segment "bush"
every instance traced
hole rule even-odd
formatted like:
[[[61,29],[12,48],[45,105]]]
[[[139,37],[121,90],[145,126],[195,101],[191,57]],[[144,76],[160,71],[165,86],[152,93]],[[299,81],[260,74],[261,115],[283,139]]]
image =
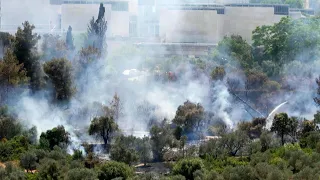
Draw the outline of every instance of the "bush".
[[[25,168],[27,171],[27,173],[30,169],[31,171],[36,169],[36,165],[37,157],[35,153],[29,152],[24,153],[21,157],[20,162],[21,167]]]
[[[223,176],[225,180],[251,180],[256,179],[254,171],[250,166],[238,166],[236,167],[226,168],[224,172],[223,171]]]
[[[129,166],[124,163],[113,161],[109,161],[101,166],[100,171],[98,175],[98,179],[101,180],[110,179],[110,180],[115,178],[122,177],[124,180],[127,179],[133,175],[133,171]]]
[[[97,179],[97,175],[94,170],[83,168],[75,168],[77,169],[73,169],[68,172],[67,179],[70,180],[95,180]]]
[[[193,174],[195,172],[198,170],[202,170],[204,169],[204,165],[201,159],[199,158],[186,158],[188,159],[183,159],[178,162],[174,165],[173,169],[173,173],[177,175],[179,175],[179,174],[183,176],[187,179],[189,180],[193,180],[194,179]]]
[[[40,165],[38,169],[39,173],[39,176],[40,180],[55,179],[60,179],[64,176],[62,176],[60,164],[56,161],[52,159],[48,159],[46,158],[42,160],[41,159]]]

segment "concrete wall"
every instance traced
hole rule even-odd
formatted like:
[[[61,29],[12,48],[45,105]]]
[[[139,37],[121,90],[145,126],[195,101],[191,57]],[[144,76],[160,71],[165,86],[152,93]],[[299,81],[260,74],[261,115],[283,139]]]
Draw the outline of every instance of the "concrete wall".
[[[217,11],[212,11],[190,10],[175,10],[161,9],[160,12],[159,27],[160,25],[160,37],[162,41],[167,42],[194,42],[203,43],[216,42],[219,35],[219,29],[220,15],[217,14]]]
[[[111,19],[108,24],[109,24],[108,28],[109,34],[113,37],[121,36],[122,37],[129,37],[129,28],[130,14],[129,12],[117,11],[112,11],[111,14]]]
[[[37,28],[41,28],[50,27],[50,20],[54,24],[58,24],[58,18],[59,6],[54,6],[50,5],[48,0],[2,0],[2,18],[1,25],[3,29],[15,29],[19,26],[25,21],[29,21],[30,23],[35,24]]]
[[[249,42],[251,42],[252,31],[258,26],[267,25],[271,25],[277,22],[279,22],[283,15],[274,15],[274,7],[225,7],[225,14],[217,14],[217,10],[175,10],[161,9],[160,14],[160,37],[161,41],[170,43],[171,42],[187,42],[210,43],[218,43],[224,36],[233,34],[240,35]]]
[[[236,34],[237,35],[241,35],[246,41],[251,42],[252,31],[258,26],[267,25],[271,25],[275,23],[280,21],[281,18],[286,16],[280,15],[274,15],[274,8],[272,7],[226,7],[224,16],[223,17],[223,30],[221,36]]]

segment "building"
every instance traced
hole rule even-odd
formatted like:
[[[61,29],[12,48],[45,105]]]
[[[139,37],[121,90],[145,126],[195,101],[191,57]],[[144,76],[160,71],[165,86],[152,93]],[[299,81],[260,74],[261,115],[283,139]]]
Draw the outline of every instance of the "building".
[[[31,0],[5,0],[0,3],[1,31],[15,32],[17,27],[23,22],[27,20],[36,26],[35,32],[43,33],[54,32],[61,33],[65,32],[71,24],[74,33],[86,33],[87,25],[91,18],[98,16],[99,3],[104,3],[106,10],[105,17],[108,22],[108,41],[114,43],[111,47],[120,46],[126,43],[135,43],[140,47],[149,48],[162,54],[198,54],[206,54],[210,48],[214,47],[224,36],[235,34],[241,35],[246,41],[251,42],[251,33],[257,26],[266,25],[271,25],[280,21],[281,17],[291,16],[294,18],[301,18],[305,14],[314,14],[313,10],[307,9],[302,10],[298,9],[290,9],[288,5],[274,4],[269,5],[263,4],[250,4],[248,0]]]

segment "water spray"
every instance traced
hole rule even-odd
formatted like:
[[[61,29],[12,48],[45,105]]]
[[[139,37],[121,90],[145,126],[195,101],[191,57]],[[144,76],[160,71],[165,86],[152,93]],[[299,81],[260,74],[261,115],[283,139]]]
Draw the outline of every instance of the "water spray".
[[[266,124],[265,128],[268,130],[270,130],[272,125],[272,119],[274,115],[277,111],[279,109],[284,105],[288,103],[286,100],[285,102],[284,102],[279,105],[273,110],[271,112],[266,119]]]

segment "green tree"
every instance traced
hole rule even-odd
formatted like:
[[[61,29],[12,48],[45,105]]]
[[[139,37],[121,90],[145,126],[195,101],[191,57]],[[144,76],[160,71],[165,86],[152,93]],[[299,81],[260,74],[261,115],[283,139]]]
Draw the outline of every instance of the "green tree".
[[[289,118],[287,114],[286,113],[282,113],[275,115],[272,125],[271,130],[272,131],[276,132],[278,135],[279,137],[280,135],[282,145],[284,145],[285,141],[285,135],[289,135],[295,133],[297,130],[298,123],[296,119],[294,118]]]
[[[161,125],[158,126],[158,125],[153,126],[150,130],[150,135],[151,143],[152,147],[153,157],[155,161],[162,161],[164,153],[167,151],[167,147],[173,147],[175,137],[174,139],[174,137],[172,133],[169,125],[164,121]]]
[[[248,69],[250,68],[254,65],[252,53],[252,48],[241,36],[237,35],[233,35],[229,37],[227,37],[227,36],[223,38],[223,40],[219,42],[217,48],[216,53],[214,58],[219,62],[221,62],[221,64],[227,64],[225,63],[235,62],[239,63],[242,68],[244,69]]]
[[[64,126],[58,126],[50,130],[49,129],[46,133],[42,132],[40,136],[40,147],[44,148],[45,149],[49,149],[53,150],[54,146],[57,146],[64,147],[70,143],[69,133],[65,130]]]
[[[204,170],[204,165],[201,159],[199,158],[186,158],[179,161],[174,165],[173,170],[172,169],[173,174],[179,175],[183,175],[186,179],[190,180],[194,180],[194,178],[193,174],[198,170]]]
[[[26,174],[20,169],[14,166],[13,163],[9,162],[4,165],[7,167],[3,168],[0,167],[0,179],[5,180],[25,180],[26,178]]]
[[[309,17],[305,19],[300,19],[294,20],[287,17],[283,17],[280,22],[273,24],[275,25],[257,27],[253,32],[253,36],[252,38],[254,42],[253,45],[255,47],[263,47],[264,51],[264,56],[261,60],[270,60],[274,62],[279,66],[281,66],[296,59],[302,61],[308,61],[317,59],[319,56],[319,50],[320,38],[318,38],[320,35],[319,26],[320,22],[319,18],[313,17]]]
[[[0,107],[0,140],[4,138],[9,140],[14,137],[22,133],[22,126],[18,120],[9,115],[7,107]]]
[[[65,179],[70,180],[97,180],[97,174],[94,170],[83,168],[76,168],[74,169],[73,169],[69,171],[68,170],[67,178]]]
[[[240,131],[241,130],[236,130],[236,131],[226,134],[222,136],[221,142],[225,148],[228,154],[232,156],[234,156],[249,142],[249,138],[246,132]]]
[[[299,135],[302,137],[306,135],[308,134],[306,133],[312,132],[317,130],[317,127],[314,121],[304,120],[299,124]]]
[[[122,162],[123,162],[130,165],[135,162],[138,161],[139,157],[136,146],[137,140],[134,136],[129,136],[127,137],[123,135],[122,135],[118,137],[117,137],[114,143],[111,147],[110,152],[110,158],[115,161]]]
[[[133,176],[133,171],[129,166],[124,163],[113,161],[108,161],[100,167],[98,175],[98,179],[101,180],[111,179],[118,178],[122,178],[125,180]]]
[[[247,98],[250,98],[253,102],[257,102],[257,101],[261,96],[264,91],[265,91],[264,86],[267,81],[268,81],[268,77],[262,72],[255,70],[248,70],[246,73],[246,80],[245,84],[246,94],[245,94]]]
[[[272,139],[272,135],[266,131],[262,132],[262,133],[260,137],[261,149],[262,153],[263,152],[267,151],[270,147],[271,148]]]
[[[27,172],[31,171],[36,169],[36,164],[37,166],[36,160],[37,162],[37,157],[35,153],[31,152],[27,152],[23,154],[20,159],[20,163],[21,167],[22,167],[27,170]]]
[[[15,34],[14,49],[14,53],[16,56],[19,62],[19,64],[23,64],[27,72],[27,75],[30,79],[30,87],[33,92],[39,90],[43,87],[44,83],[43,74],[39,58],[36,52],[37,52],[37,43],[40,38],[37,34],[33,33],[35,26],[32,25],[27,21],[22,24],[23,26],[23,30],[20,26]]]
[[[179,106],[176,112],[175,119],[174,117],[173,121],[176,125],[181,126],[185,134],[201,131],[203,127],[204,111],[204,109],[200,103],[196,104],[189,101],[187,101],[183,103],[185,104]]]
[[[49,76],[51,80],[55,90],[54,98],[59,101],[65,101],[70,99],[71,98],[75,91],[75,87],[73,86],[72,75],[72,68],[71,64],[68,60],[64,59],[54,59],[44,64],[44,69],[45,73]]]
[[[48,180],[48,179],[52,180],[56,180],[63,179],[63,174],[61,168],[62,168],[60,164],[55,160],[46,158],[42,160],[41,159],[40,165],[38,169],[39,176],[38,174],[38,176],[40,180]]]
[[[314,100],[316,103],[316,104],[320,106],[320,75],[319,78],[316,79],[316,83],[318,87],[317,88],[317,93],[319,97],[315,97]]]
[[[211,72],[211,79],[216,80],[223,80],[224,76],[225,78],[226,73],[224,68],[219,66],[218,67],[214,67],[216,68]]]
[[[316,111],[318,112],[314,115],[314,121],[317,125],[318,124],[320,123],[320,111]]]
[[[103,116],[95,118],[91,121],[91,123],[89,127],[89,135],[96,135],[98,139],[99,138],[103,138],[102,139],[104,142],[105,147],[108,147],[109,143],[109,141],[114,134],[115,133],[119,130],[118,126],[114,120],[113,121],[113,117]]]
[[[13,53],[9,50],[7,50],[4,55],[3,60],[0,60],[0,85],[3,87],[4,91],[1,95],[1,101],[5,101],[7,97],[9,92],[13,90],[12,88],[16,87],[18,85],[27,84],[29,80],[27,76],[26,70],[24,69],[23,64],[19,64],[19,62]]]
[[[250,180],[256,179],[253,168],[249,166],[237,166],[235,167],[230,167],[226,168],[224,172],[223,171],[223,176],[225,180],[241,180],[245,179]]]
[[[138,148],[138,152],[140,157],[140,161],[145,164],[144,165],[145,167],[147,164],[147,162],[151,161],[152,157],[152,151],[151,142],[149,137],[143,137],[139,144]]]
[[[224,150],[223,149],[223,144],[217,139],[210,139],[210,140],[206,142],[201,144],[199,148],[199,155],[201,158],[205,158],[206,156],[210,156],[216,159],[220,158],[223,154]]]

